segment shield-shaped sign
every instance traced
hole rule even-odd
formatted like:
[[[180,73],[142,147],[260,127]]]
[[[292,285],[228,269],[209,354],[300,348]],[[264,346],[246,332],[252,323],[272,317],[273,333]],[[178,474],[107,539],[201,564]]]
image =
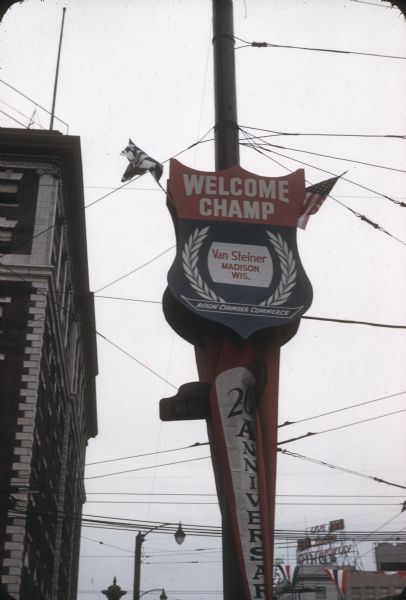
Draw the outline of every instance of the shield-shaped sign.
[[[304,173],[302,169],[283,177],[264,177],[253,174],[236,165],[228,169],[216,172],[195,171],[172,158],[168,191],[168,205],[174,219],[177,236],[177,254],[168,274],[168,285],[172,296],[194,315],[229,328],[245,339],[257,331],[298,320],[310,306],[312,299],[312,288],[301,263],[297,249],[296,230],[305,195]]]

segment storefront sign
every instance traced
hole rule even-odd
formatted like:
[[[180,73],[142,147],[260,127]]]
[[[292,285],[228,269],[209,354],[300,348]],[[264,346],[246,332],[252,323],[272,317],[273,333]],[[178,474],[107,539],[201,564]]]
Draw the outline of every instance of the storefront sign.
[[[337,556],[345,556],[351,553],[352,549],[352,544],[335,546],[321,550],[316,550],[305,552],[297,553],[297,564],[322,564],[333,563],[337,562]]]
[[[337,535],[331,532],[344,530],[344,519],[338,519],[330,522],[312,526],[306,529],[308,537],[297,540],[297,564],[320,564],[335,563],[337,560],[337,556],[346,555],[352,551],[352,545],[334,545],[337,540]],[[321,546],[328,546],[328,548],[320,549]]]

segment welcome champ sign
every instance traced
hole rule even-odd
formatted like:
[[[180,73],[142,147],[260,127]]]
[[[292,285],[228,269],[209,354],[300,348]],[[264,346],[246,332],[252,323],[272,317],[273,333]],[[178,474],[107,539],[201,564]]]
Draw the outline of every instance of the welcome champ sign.
[[[191,311],[208,320],[220,323],[236,332],[241,338],[246,339],[256,331],[296,320],[309,308],[312,300],[312,288],[301,263],[296,243],[296,227],[301,214],[305,192],[304,173],[302,169],[283,177],[264,177],[253,174],[238,166],[217,172],[195,171],[172,158],[168,191],[168,205],[174,218],[177,235],[177,254],[168,276],[168,287],[175,299]]]

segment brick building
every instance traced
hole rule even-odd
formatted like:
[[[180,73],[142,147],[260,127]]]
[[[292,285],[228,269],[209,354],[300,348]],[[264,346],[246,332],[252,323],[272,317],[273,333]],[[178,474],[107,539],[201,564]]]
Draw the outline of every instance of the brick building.
[[[80,142],[76,136],[63,136],[59,132],[0,128],[0,572],[3,592],[18,600],[73,600],[76,595],[82,505],[85,499],[83,477],[86,447],[89,439],[97,434],[95,383],[97,371],[93,297],[89,291]]]

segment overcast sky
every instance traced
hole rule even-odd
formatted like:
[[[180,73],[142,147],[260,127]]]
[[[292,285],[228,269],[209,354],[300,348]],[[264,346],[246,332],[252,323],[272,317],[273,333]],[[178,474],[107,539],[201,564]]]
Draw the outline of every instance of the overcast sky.
[[[81,136],[86,205],[117,188],[128,161],[119,155],[129,138],[158,160],[163,162],[202,138],[212,140],[213,104],[211,5],[210,0],[27,0],[9,10],[0,27],[0,126],[27,126],[36,106],[5,84],[9,84],[44,107],[50,108],[63,5],[66,13],[56,114],[69,124],[69,134]],[[265,157],[251,148],[241,147],[241,166],[263,176],[281,176],[306,164],[306,179],[311,184],[348,169],[347,178],[356,183],[340,182],[322,208],[298,237],[301,259],[314,288],[314,300],[308,315],[406,326],[405,303],[405,210],[374,192],[405,202],[405,139],[301,135],[265,138],[288,149],[269,148]],[[99,337],[98,415],[100,435],[89,443],[87,462],[150,453],[148,457],[88,467],[87,476],[208,456],[207,447],[159,455],[154,453],[208,440],[204,422],[160,423],[158,412],[159,398],[172,395],[180,384],[197,379],[193,348],[173,333],[163,318],[160,302],[174,250],[96,294],[97,331],[157,373],[159,377]],[[405,60],[291,49],[246,47],[236,51],[239,124],[252,134],[261,135],[255,128],[291,133],[405,135]],[[404,330],[303,320],[295,338],[282,349],[279,422],[293,421],[406,391]],[[406,23],[403,17],[377,0],[366,2],[346,0],[235,0],[235,35],[243,40],[406,57]],[[406,513],[401,514],[402,490],[287,456],[279,456],[276,528],[298,529],[344,517],[347,530],[374,531],[391,520],[382,530],[406,529]],[[176,240],[163,193],[149,174],[86,209],[91,290],[96,291],[173,246]],[[220,526],[210,459],[89,480],[84,514],[166,522]],[[283,447],[294,452],[406,486],[404,412],[295,442]],[[222,597],[220,538],[188,536],[179,548],[170,536],[155,533],[145,539],[141,589],[165,587],[169,599]],[[134,533],[84,528],[78,600],[98,597],[116,574],[123,589],[132,590]],[[406,393],[279,430],[281,440],[406,409]],[[186,165],[201,170],[214,170],[214,145],[208,140],[177,157]],[[293,564],[294,545],[278,544],[275,555]],[[359,547],[365,569],[374,567],[371,543]],[[389,236],[362,221],[337,201],[377,223],[395,237]],[[49,127],[49,116],[37,107],[34,127]],[[339,160],[334,156],[379,165],[386,169]],[[330,157],[293,152],[296,148]],[[63,122],[55,125],[66,134]],[[169,169],[165,162],[164,186]]]

